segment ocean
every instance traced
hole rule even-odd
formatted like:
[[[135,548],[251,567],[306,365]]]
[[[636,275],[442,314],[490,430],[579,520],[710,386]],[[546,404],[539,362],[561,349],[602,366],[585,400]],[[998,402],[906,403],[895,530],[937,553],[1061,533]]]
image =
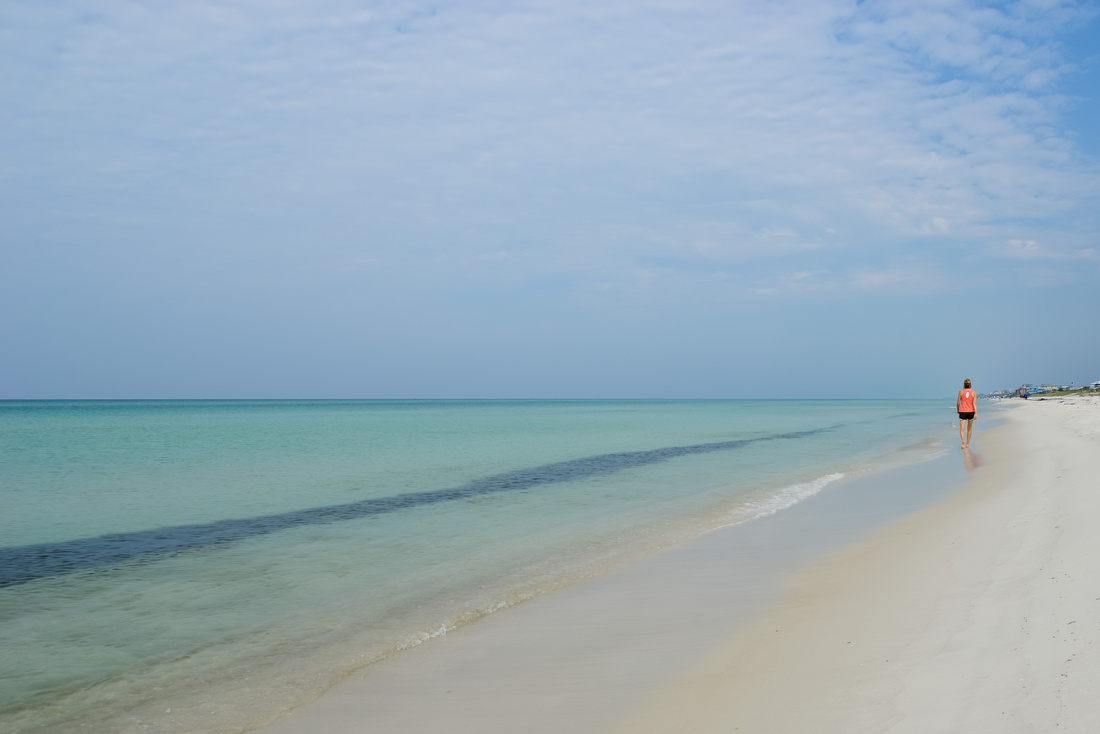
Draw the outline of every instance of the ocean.
[[[948,401],[664,401],[660,400],[460,401],[289,400],[285,401],[0,401],[0,732],[242,732],[316,696],[349,673],[504,608],[714,529],[781,511],[846,476],[932,458],[958,437]]]

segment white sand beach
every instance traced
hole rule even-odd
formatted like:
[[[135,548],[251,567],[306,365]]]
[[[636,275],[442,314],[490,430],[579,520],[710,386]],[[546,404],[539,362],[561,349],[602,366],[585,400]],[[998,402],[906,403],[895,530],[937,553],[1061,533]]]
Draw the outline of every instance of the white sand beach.
[[[1100,730],[1100,586],[1100,399],[1031,401],[1010,412],[1007,424],[982,437],[986,464],[961,493],[801,572],[784,600],[751,625],[721,642],[706,658],[615,729],[621,732],[813,731],[818,732],[1092,732]]]
[[[809,522],[830,506],[809,501],[736,533],[714,533],[610,575],[576,585],[494,615],[352,676],[315,701],[262,728],[265,734],[300,732],[654,732],[1100,732],[1100,484],[1100,398],[1013,402],[1003,424],[977,435],[966,486],[899,519],[869,511],[866,525],[847,529],[859,539],[845,543]],[[844,518],[887,489],[873,483],[864,494],[852,493]]]

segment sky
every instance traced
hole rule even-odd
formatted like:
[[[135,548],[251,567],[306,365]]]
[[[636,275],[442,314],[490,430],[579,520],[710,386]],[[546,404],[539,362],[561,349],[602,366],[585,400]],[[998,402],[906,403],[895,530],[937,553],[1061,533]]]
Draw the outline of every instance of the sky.
[[[967,377],[982,391],[1040,382],[1084,384],[1100,375],[1100,2],[921,0],[647,0],[400,2],[321,0],[70,1],[6,0],[0,7],[0,398],[952,398]]]

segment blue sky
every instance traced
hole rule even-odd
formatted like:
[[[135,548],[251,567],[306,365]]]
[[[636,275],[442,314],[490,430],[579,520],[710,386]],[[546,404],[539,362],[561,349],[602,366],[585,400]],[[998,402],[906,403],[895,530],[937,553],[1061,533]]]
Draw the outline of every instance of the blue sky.
[[[163,2],[7,0],[0,13],[0,398],[201,397],[950,397],[967,376],[981,389],[1100,379],[1100,3],[1050,0],[1010,3],[912,1],[714,2],[385,2],[258,0]]]

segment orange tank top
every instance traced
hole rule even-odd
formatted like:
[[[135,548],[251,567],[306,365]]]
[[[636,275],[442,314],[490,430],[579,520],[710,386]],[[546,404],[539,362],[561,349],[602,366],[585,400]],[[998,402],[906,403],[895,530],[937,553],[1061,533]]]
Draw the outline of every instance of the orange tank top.
[[[960,391],[958,405],[958,412],[975,412],[975,393],[971,390],[968,389]]]

